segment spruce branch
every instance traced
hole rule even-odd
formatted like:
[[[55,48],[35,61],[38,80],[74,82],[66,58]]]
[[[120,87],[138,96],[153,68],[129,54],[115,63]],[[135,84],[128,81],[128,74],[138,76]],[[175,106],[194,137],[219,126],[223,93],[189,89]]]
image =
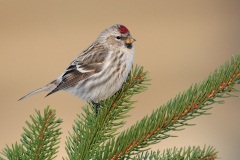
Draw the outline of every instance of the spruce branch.
[[[131,106],[134,102],[130,100],[133,95],[137,94],[146,90],[148,84],[147,83],[148,79],[147,72],[143,72],[143,67],[136,66],[129,75],[126,81],[123,86],[115,95],[108,99],[100,102],[101,108],[97,116],[95,114],[95,110],[93,106],[89,103],[87,106],[83,107],[84,114],[78,115],[78,119],[75,120],[75,124],[73,127],[73,132],[67,139],[66,146],[66,150],[68,154],[68,159],[91,159],[91,158],[99,148],[101,144],[110,138],[114,137],[118,128],[122,127],[125,123],[124,118],[127,117],[126,113],[132,108]]]
[[[232,96],[232,92],[240,92],[234,88],[235,85],[240,83],[240,54],[234,56],[231,61],[222,66],[201,83],[192,85],[188,90],[184,92],[179,94],[164,105],[152,112],[152,115],[146,116],[140,121],[135,124],[125,131],[122,132],[117,138],[113,137],[103,146],[98,150],[94,156],[94,159],[106,159],[111,160],[124,159],[124,157],[130,157],[140,153],[148,149],[147,147],[151,145],[159,142],[162,140],[172,136],[173,135],[168,134],[169,131],[175,131],[183,129],[184,126],[190,126],[187,121],[201,115],[207,115],[207,112],[211,107],[208,106],[217,103],[223,103],[218,99]]]
[[[159,151],[154,151],[142,153],[134,157],[133,160],[213,160],[217,158],[217,153],[215,149],[212,147],[210,146],[206,147],[205,145],[203,149],[202,149],[198,146],[192,146],[194,147],[183,148],[179,148],[179,149],[175,147],[172,149],[167,149],[161,152],[158,150]]]
[[[28,128],[23,128],[24,132],[21,139],[22,144],[18,144],[12,145],[12,149],[8,146],[4,149],[2,154],[8,158],[10,160],[20,159],[24,159],[29,160],[29,159],[36,160],[40,160],[45,159],[43,160],[54,159],[57,155],[55,154],[59,151],[56,150],[60,147],[56,145],[60,144],[60,140],[59,135],[61,134],[59,125],[62,123],[62,119],[56,119],[56,114],[55,110],[49,109],[49,107],[47,107],[44,111],[43,117],[40,112],[36,110],[36,116],[30,116],[32,123],[26,121]]]

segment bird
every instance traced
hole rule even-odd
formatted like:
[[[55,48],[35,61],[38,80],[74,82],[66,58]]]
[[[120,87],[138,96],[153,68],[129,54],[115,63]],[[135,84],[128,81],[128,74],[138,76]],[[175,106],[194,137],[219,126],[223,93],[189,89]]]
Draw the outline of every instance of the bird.
[[[56,92],[61,90],[66,91],[74,95],[83,100],[88,101],[93,103],[97,103],[102,100],[105,100],[115,94],[121,87],[126,80],[131,70],[133,64],[134,58],[134,46],[133,42],[136,41],[131,35],[127,27],[121,24],[114,24],[104,30],[92,44],[84,50],[72,61],[67,69],[56,79],[44,86],[38,89],[33,91],[18,100],[22,100],[38,93],[44,91],[48,92],[46,97]]]

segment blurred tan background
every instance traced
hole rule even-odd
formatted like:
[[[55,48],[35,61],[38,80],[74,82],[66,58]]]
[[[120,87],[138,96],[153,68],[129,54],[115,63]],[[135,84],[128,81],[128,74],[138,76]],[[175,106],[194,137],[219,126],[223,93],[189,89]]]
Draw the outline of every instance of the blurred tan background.
[[[131,117],[127,119],[126,128],[167,101],[178,93],[187,89],[192,84],[201,81],[233,55],[240,51],[240,1],[205,0],[199,1],[162,1],[158,0],[146,1],[112,1],[108,0],[91,2],[77,0],[65,1],[60,0],[42,1],[14,1],[0,0],[0,63],[1,67],[0,94],[0,151],[4,148],[6,144],[10,145],[20,139],[20,135],[23,131],[21,127],[26,126],[25,121],[30,119],[29,115],[34,113],[34,109],[42,110],[48,105],[57,110],[57,117],[63,118],[62,130],[63,134],[61,141],[58,159],[67,155],[64,148],[65,138],[72,127],[76,114],[82,112],[81,107],[86,103],[65,92],[58,92],[46,98],[44,93],[32,97],[23,101],[16,101],[23,95],[46,84],[60,75],[74,58],[94,40],[95,40],[101,31],[112,24],[119,23],[126,25],[137,40],[135,44],[135,63],[144,66],[145,70],[149,71],[152,80],[149,90],[133,98],[139,102],[134,104],[135,108],[129,113]],[[240,127],[239,123],[240,109],[240,98],[232,98],[226,100],[225,105],[215,105],[211,111],[212,115],[199,117],[191,121],[197,126],[188,127],[183,131],[171,133],[179,137],[170,138],[152,147],[153,150],[192,145],[213,145],[219,152],[218,156],[223,159],[235,160],[240,158]]]

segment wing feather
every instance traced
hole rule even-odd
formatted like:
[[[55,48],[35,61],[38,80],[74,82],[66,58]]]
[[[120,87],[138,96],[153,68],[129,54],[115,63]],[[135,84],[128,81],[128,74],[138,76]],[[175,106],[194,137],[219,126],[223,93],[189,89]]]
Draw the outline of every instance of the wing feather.
[[[82,53],[74,60],[66,70],[64,74],[62,75],[62,79],[58,86],[49,93],[48,92],[47,96],[53,93],[63,89],[66,89],[75,85],[80,81],[84,80],[101,71],[102,71],[103,65],[108,53],[106,50],[101,47],[99,48],[102,50],[97,50],[96,47],[89,46],[90,50],[86,50]],[[89,52],[87,53],[85,53],[85,51]]]

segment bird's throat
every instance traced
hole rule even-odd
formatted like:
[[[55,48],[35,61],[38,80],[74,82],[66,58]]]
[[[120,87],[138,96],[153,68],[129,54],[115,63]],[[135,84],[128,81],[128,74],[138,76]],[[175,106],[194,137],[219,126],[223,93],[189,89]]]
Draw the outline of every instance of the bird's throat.
[[[128,49],[132,49],[133,46],[132,43],[125,43],[125,45]]]

